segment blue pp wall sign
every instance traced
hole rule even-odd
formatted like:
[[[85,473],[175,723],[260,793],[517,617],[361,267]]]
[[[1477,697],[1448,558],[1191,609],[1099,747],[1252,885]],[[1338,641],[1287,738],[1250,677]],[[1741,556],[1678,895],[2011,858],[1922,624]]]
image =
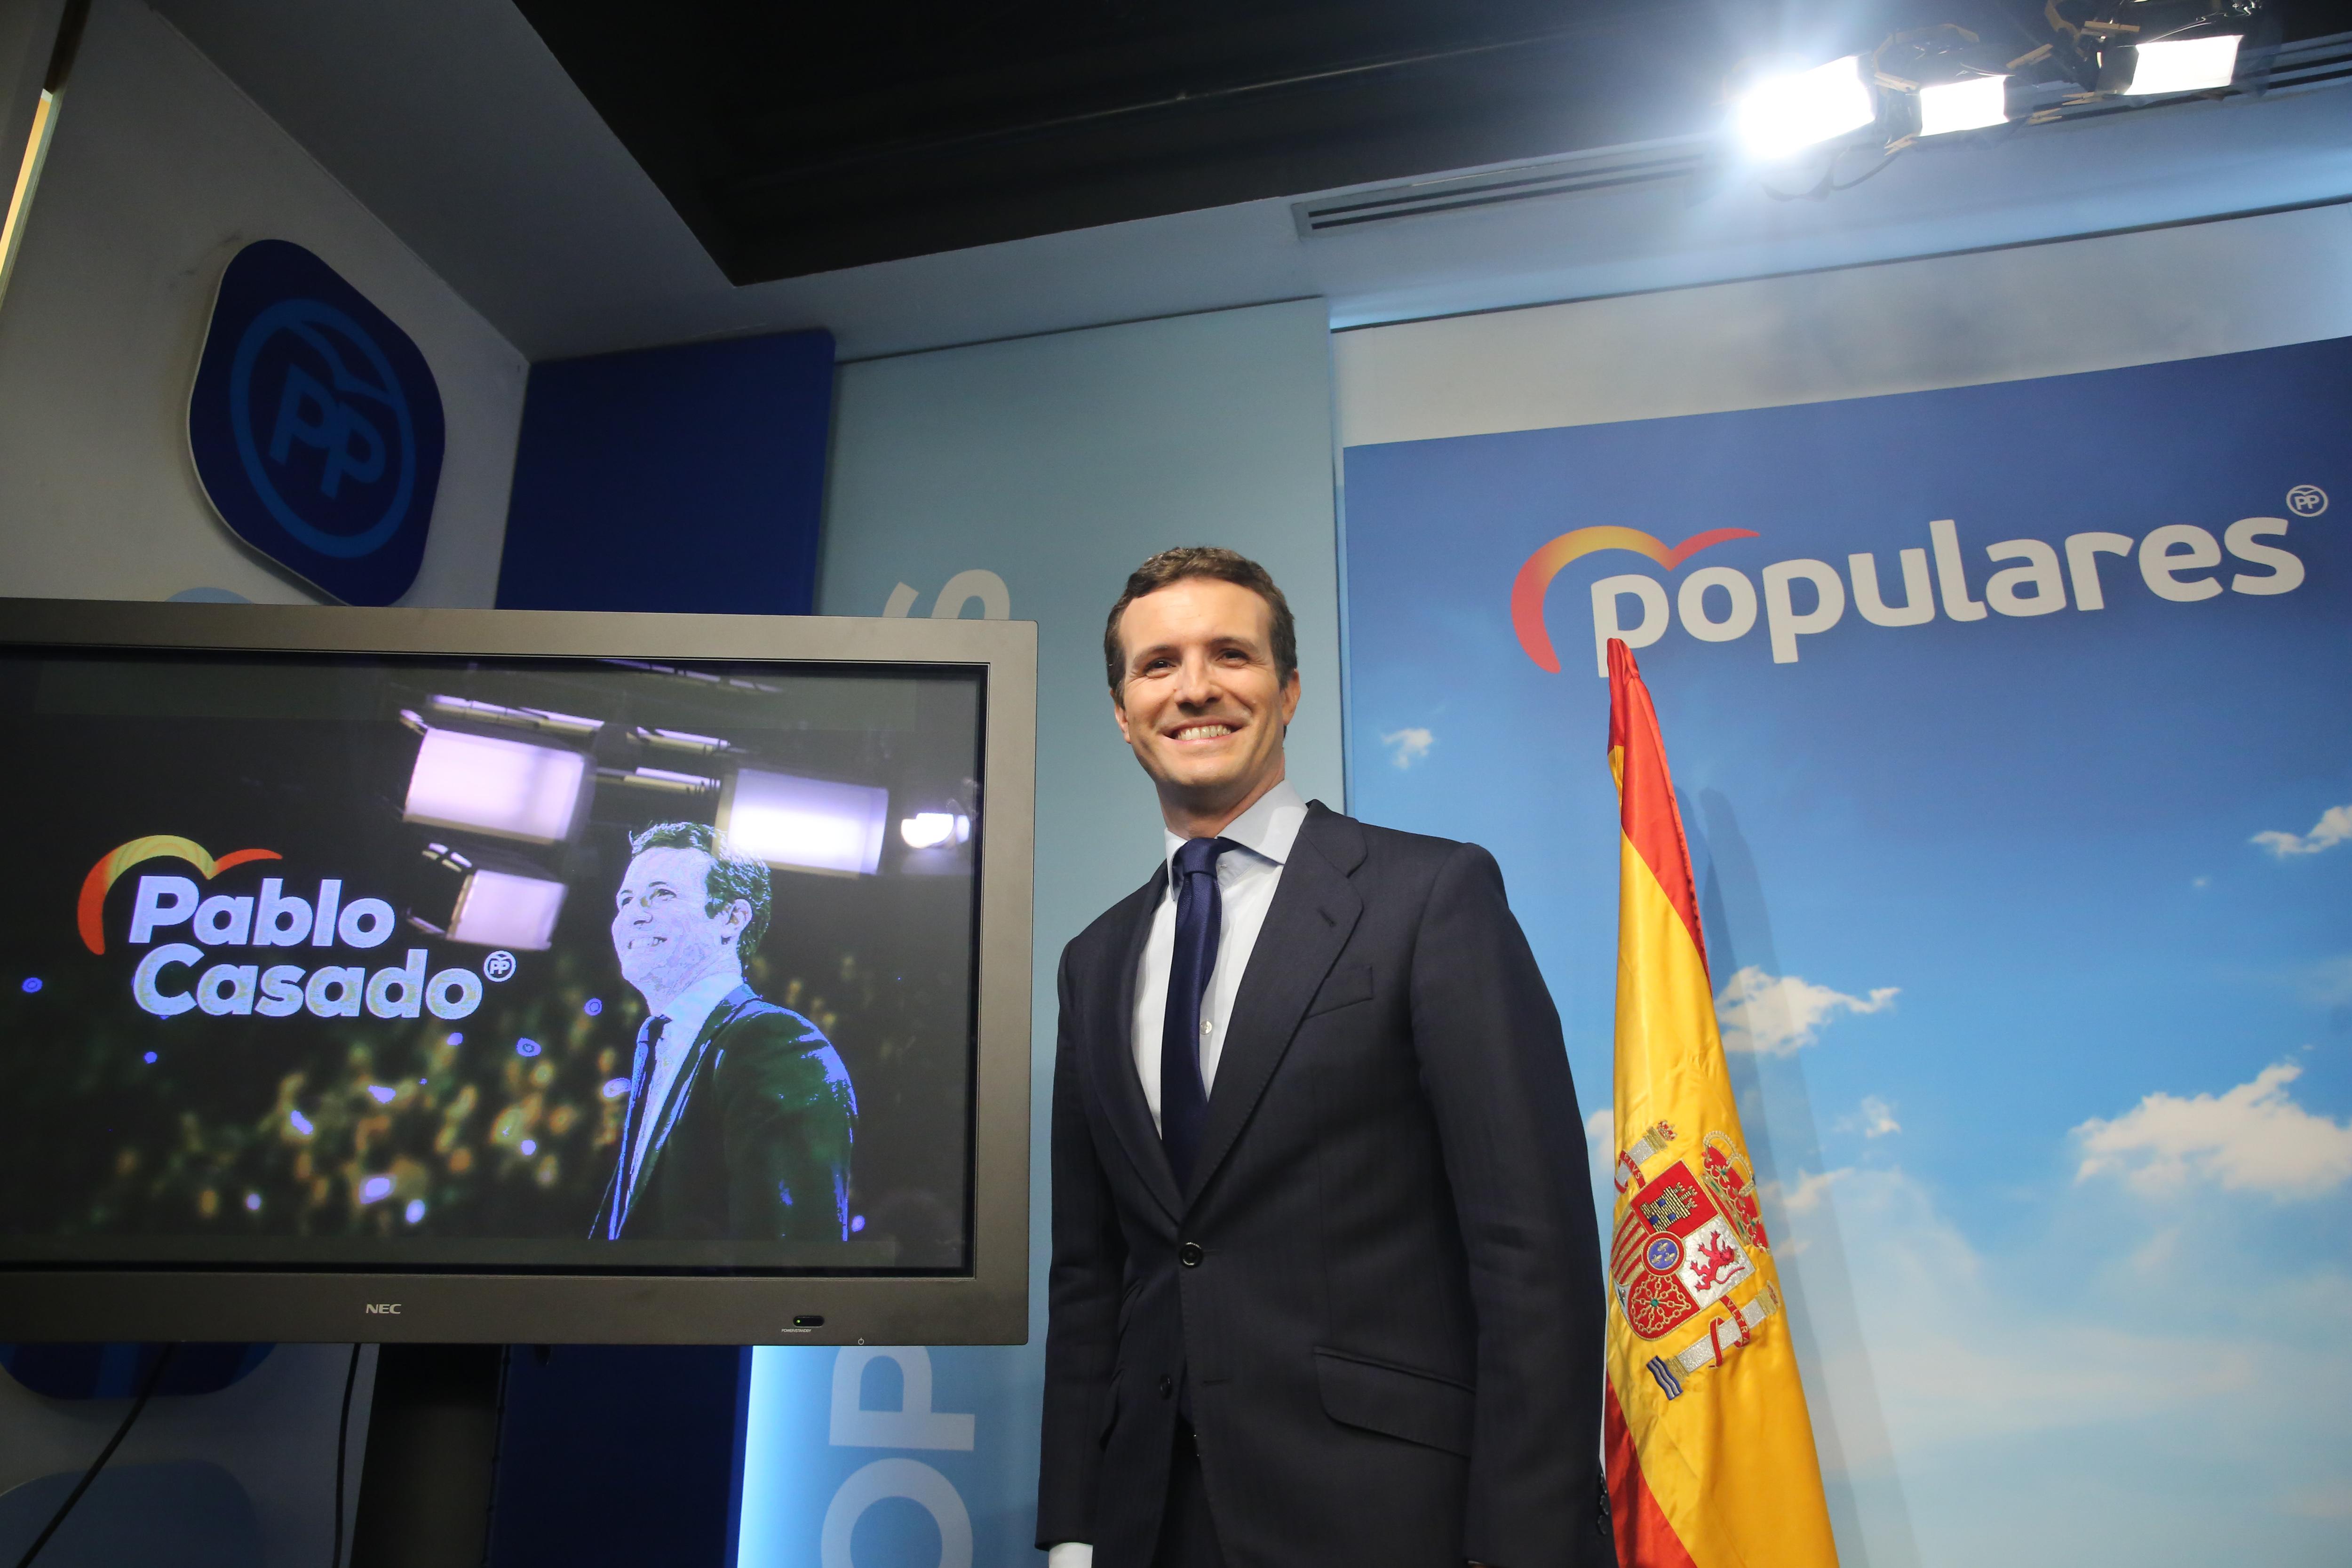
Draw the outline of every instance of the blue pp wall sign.
[[[422,559],[444,454],[445,425],[437,386],[423,354],[407,334],[320,258],[290,242],[262,239],[239,251],[224,273],[190,402],[189,440],[196,473],[214,508],[238,539],[299,578],[344,604],[383,605],[399,599],[414,583]]]

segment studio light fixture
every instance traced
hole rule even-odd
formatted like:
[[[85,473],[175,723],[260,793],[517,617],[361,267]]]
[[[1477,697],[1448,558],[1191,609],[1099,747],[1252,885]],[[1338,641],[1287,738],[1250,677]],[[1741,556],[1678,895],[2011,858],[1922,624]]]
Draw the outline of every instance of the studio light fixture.
[[[604,721],[544,710],[505,706],[446,694],[436,694],[428,704],[437,713],[477,723],[530,730],[576,740],[593,738],[602,731]]]
[[[568,840],[584,803],[590,759],[573,750],[430,727],[424,733],[404,807],[404,819],[412,823],[472,831],[542,845]]]
[[[901,839],[908,847],[916,849],[932,848],[947,844],[954,835],[955,817],[947,812],[921,812],[901,820],[899,826]]]
[[[1964,78],[1951,82],[1922,86],[1919,91],[1920,136],[1933,136],[2003,124],[2007,119],[2007,77],[2000,75]]]
[[[408,923],[431,935],[472,945],[537,952],[550,949],[567,891],[566,885],[524,858],[476,845],[474,853],[436,840],[423,845],[420,860],[413,866],[407,913]],[[498,864],[482,864],[483,856],[494,857]]]
[[[899,826],[900,839],[908,847],[918,850],[936,848],[968,842],[971,830],[971,819],[951,801],[948,809],[919,812],[901,820]]]
[[[2199,37],[2152,39],[2101,51],[2099,89],[2120,96],[2141,97],[2216,90],[2229,87],[2234,79],[2242,35],[2222,34]]]
[[[827,781],[742,767],[730,778],[719,809],[719,826],[739,854],[782,868],[850,875],[872,875],[877,870],[888,816],[888,791],[877,786]]]
[[[553,932],[568,889],[562,881],[478,868],[468,876],[457,898],[447,935],[452,942],[494,948],[540,952],[551,948]]]
[[[1874,124],[1878,113],[1873,90],[1864,75],[1862,56],[1845,57],[1809,69],[1761,77],[1738,96],[1734,105],[1734,121],[1740,142],[1750,156],[1764,161],[1777,160]]]
[[[2112,0],[2079,21],[2078,48],[2095,41],[2095,90],[2105,96],[2141,98],[2225,90],[2236,79],[2242,47],[2254,33],[2274,42],[2280,22],[2263,0]]]
[[[1791,155],[1816,147],[1826,155],[1801,163],[1813,181],[1808,188],[1780,190],[1783,170],[1758,168],[1766,194],[1780,200],[1826,197],[1871,179],[1920,143],[1999,127],[2040,125],[2143,107],[2142,100],[2259,93],[2277,87],[2283,23],[2273,0],[2042,0],[2038,20],[2011,16],[1981,33],[1958,21],[1929,21],[1889,35],[1869,50],[1801,70],[1758,75],[1744,65],[1734,79],[1730,129],[1748,158],[1760,165],[1798,164]],[[2311,68],[2299,58],[2284,81],[2310,86]],[[1866,168],[1843,155],[1866,150],[1879,154]],[[1982,27],[1990,18],[1980,5],[1968,19]]]

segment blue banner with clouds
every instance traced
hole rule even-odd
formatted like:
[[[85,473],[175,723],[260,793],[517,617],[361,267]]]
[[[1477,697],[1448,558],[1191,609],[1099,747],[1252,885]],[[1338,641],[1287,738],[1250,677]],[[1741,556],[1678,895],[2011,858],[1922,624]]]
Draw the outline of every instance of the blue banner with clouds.
[[[1597,641],[1627,637],[1654,691],[1695,859],[1726,1041],[1773,1217],[1845,1563],[2340,1563],[2352,1508],[2352,727],[2345,714],[2352,642],[2352,339],[2078,375],[1725,414],[1361,447],[1346,452],[1350,801],[1364,818],[1492,847],[1559,1001],[1605,1195],[1618,838]]]

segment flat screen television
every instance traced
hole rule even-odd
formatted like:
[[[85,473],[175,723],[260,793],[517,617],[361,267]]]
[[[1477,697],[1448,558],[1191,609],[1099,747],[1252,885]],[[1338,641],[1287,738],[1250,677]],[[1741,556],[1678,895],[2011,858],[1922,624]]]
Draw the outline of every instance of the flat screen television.
[[[0,601],[0,816],[11,824],[10,897],[0,902],[0,1340],[276,1340],[575,1342],[1017,1342],[1025,1337],[1035,633],[1027,623]]]

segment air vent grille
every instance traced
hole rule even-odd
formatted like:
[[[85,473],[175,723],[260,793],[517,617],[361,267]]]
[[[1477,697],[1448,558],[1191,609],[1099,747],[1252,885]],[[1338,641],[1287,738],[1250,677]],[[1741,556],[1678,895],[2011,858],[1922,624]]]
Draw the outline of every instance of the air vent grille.
[[[1600,192],[1683,178],[1699,169],[1710,147],[1709,139],[1693,138],[1551,159],[1474,174],[1432,179],[1294,203],[1293,215],[1301,237],[1339,232],[1390,220],[1470,210],[1530,199]]]

